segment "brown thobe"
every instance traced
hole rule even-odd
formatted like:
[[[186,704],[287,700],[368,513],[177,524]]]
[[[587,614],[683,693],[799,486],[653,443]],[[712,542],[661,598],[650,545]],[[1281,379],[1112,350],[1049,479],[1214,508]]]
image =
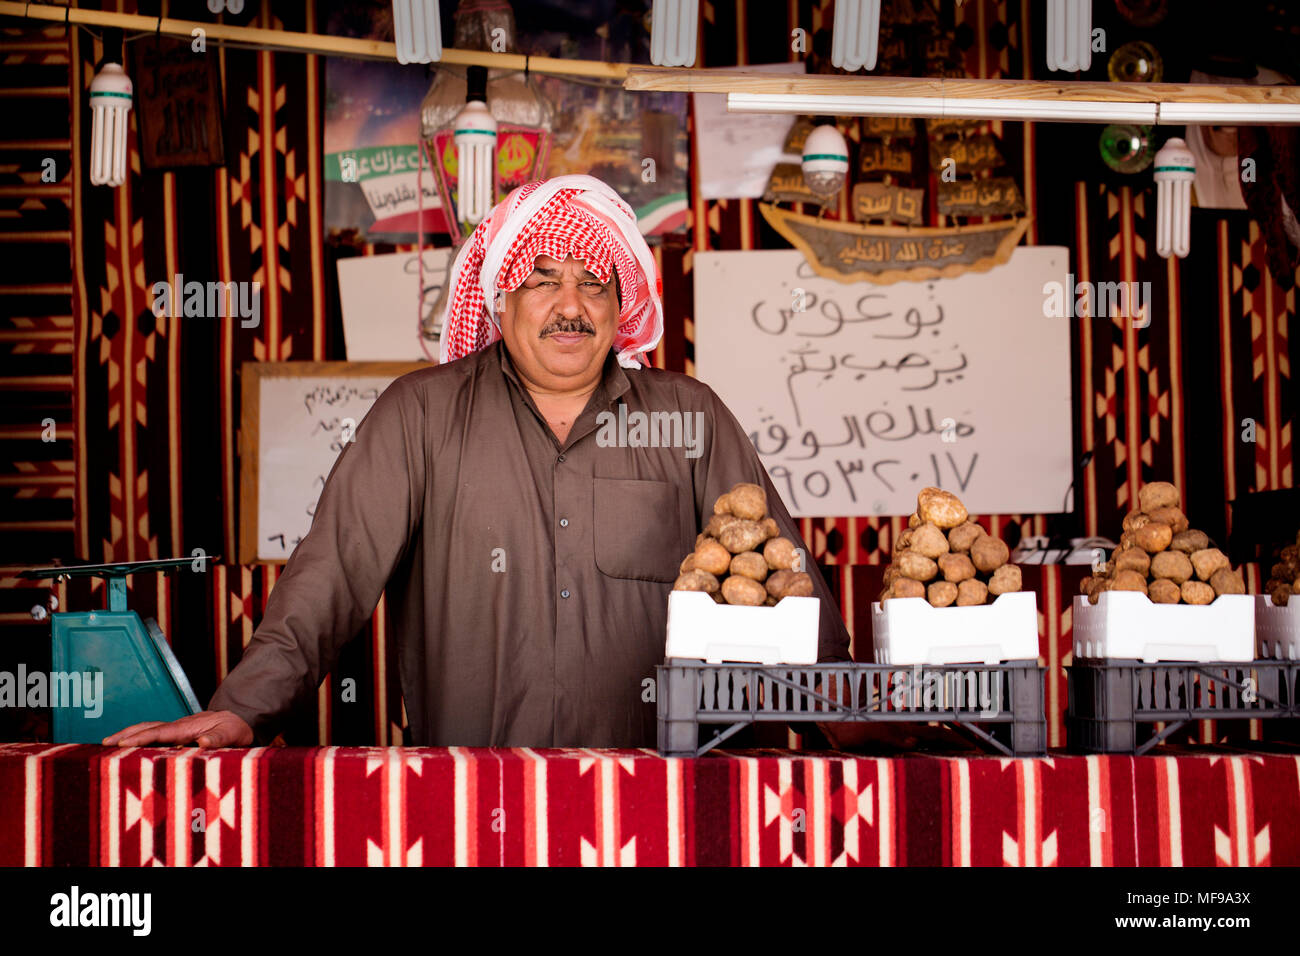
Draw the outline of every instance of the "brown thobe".
[[[216,691],[209,708],[235,712],[267,741],[290,710],[313,695],[347,641],[362,629],[385,589],[399,655],[401,684],[414,745],[654,747],[657,711],[644,682],[663,661],[668,594],[716,498],[738,481],[761,483],[783,535],[803,543],[742,428],[710,387],[686,375],[651,369],[623,370],[610,353],[600,383],[563,444],[551,432],[499,343],[461,360],[405,375],[384,391],[340,455],[321,494],[311,530],[294,551],[269,598],[264,617],[241,661]],[[636,412],[703,413],[697,448],[655,446],[635,428]],[[816,566],[810,568],[821,605],[819,654],[823,660],[848,660],[848,634]],[[624,403],[630,426],[621,448],[598,413],[617,414]]]

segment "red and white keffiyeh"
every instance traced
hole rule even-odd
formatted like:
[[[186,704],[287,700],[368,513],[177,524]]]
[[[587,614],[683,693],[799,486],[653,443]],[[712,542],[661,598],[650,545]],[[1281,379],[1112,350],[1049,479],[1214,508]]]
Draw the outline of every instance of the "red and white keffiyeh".
[[[496,291],[513,292],[534,271],[536,256],[546,255],[562,261],[572,254],[603,282],[610,281],[612,268],[617,267],[621,300],[618,327],[612,344],[621,366],[632,369],[648,363],[643,354],[656,348],[664,330],[661,294],[652,253],[638,228],[634,211],[610,186],[592,176],[571,174],[519,186],[491,210],[459,252],[452,268],[440,344],[440,362],[445,363],[481,350],[501,338],[500,321],[495,309]]]

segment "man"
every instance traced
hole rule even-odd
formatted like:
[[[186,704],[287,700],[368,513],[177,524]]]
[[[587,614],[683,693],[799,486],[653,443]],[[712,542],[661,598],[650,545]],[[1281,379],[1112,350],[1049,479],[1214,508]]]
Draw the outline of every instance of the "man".
[[[458,254],[450,282],[440,365],[401,377],[383,393],[340,455],[320,497],[312,528],[289,559],[245,656],[214,694],[209,711],[173,722],[135,725],[105,740],[122,745],[196,742],[201,746],[239,746],[272,739],[282,718],[311,695],[386,590],[399,648],[401,679],[413,744],[445,746],[655,746],[656,705],[643,699],[643,682],[663,660],[667,598],[678,569],[718,496],[740,481],[762,484],[782,533],[798,543],[796,528],[741,427],[709,387],[687,376],[646,368],[643,359],[662,335],[662,311],[652,257],[630,208],[603,182],[577,174],[519,187],[493,210]],[[677,448],[608,440],[622,405],[626,414],[678,413],[683,424]],[[848,636],[825,583],[813,567],[815,593],[822,601],[818,652],[823,660],[847,660]]]

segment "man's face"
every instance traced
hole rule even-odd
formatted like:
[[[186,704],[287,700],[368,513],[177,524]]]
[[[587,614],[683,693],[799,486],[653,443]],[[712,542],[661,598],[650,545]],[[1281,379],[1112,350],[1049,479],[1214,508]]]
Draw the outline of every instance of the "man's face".
[[[513,361],[528,383],[552,390],[583,387],[599,376],[605,357],[610,350],[618,324],[619,305],[615,276],[605,285],[579,260],[571,256],[562,262],[544,255],[536,257],[534,270],[517,290],[505,294],[500,317],[503,339]]]

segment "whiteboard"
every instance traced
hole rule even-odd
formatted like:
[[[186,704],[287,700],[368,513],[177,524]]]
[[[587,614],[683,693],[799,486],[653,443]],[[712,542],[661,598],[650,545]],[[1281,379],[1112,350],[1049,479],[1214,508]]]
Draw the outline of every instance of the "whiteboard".
[[[985,272],[918,282],[844,284],[817,276],[797,250],[700,253],[694,255],[696,376],[716,391],[745,429],[789,510],[796,516],[908,515],[915,510],[917,491],[932,484],[957,494],[972,513],[1060,513],[1072,473],[1069,320],[1045,317],[1045,284],[1067,282],[1068,250],[1062,247],[1019,247],[1007,263]]]
[[[241,480],[241,562],[284,562],[310,528],[319,495],[340,451],[385,388],[398,376],[425,366],[415,363],[311,362],[260,363],[245,362],[242,373]]]

